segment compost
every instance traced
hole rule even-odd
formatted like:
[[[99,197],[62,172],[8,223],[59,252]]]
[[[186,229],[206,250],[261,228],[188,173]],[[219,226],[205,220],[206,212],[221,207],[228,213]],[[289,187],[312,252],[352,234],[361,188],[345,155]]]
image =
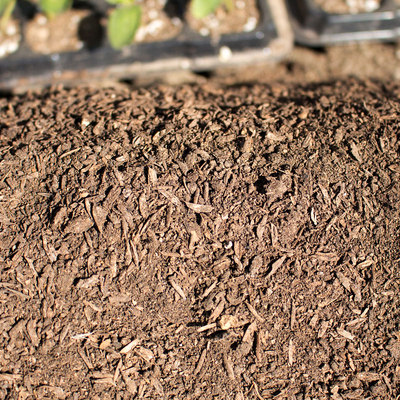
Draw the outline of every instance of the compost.
[[[0,399],[8,399],[320,399],[396,399],[400,393],[400,198],[399,85],[348,80],[334,83],[275,85],[237,85],[228,87],[211,84],[143,89],[52,88],[41,92],[0,98]]]

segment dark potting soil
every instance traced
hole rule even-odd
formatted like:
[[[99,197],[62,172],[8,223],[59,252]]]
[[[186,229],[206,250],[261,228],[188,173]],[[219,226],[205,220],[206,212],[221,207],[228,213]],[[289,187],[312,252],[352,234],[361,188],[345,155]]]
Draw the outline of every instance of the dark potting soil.
[[[93,89],[57,89],[0,99],[0,399],[117,399],[396,399],[400,392],[400,176],[398,119],[400,87],[396,85],[349,80],[332,84],[277,86],[266,85],[219,87],[211,85],[131,90]]]

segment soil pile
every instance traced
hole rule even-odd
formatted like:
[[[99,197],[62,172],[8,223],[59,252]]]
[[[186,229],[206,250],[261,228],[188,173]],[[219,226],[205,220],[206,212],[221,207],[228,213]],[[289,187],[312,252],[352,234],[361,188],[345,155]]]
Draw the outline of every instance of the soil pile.
[[[129,90],[59,89],[0,100],[0,399],[125,399],[136,398],[193,399],[393,399],[400,394],[400,243],[399,86],[348,81],[331,84],[286,87],[257,85],[222,88],[212,86]]]

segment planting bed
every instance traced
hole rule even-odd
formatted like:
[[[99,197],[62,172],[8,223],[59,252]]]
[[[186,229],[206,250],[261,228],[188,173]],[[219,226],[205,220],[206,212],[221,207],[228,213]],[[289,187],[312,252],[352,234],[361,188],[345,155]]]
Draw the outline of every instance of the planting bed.
[[[0,389],[1,399],[302,399],[397,399],[400,393],[400,244],[400,174],[398,125],[400,86],[349,80],[330,84],[219,87],[210,83],[200,86],[162,87],[135,90],[57,89],[0,99]]]

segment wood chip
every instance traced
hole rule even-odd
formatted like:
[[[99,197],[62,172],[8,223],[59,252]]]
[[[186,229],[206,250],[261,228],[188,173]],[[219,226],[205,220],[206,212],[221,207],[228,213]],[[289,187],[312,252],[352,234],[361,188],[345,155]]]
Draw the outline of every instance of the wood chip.
[[[186,300],[186,296],[182,288],[176,282],[172,277],[171,279],[170,277],[169,282],[173,288],[179,295],[183,300]]]
[[[210,323],[211,322],[214,322],[222,313],[225,307],[225,300],[223,299],[222,298],[211,314],[209,318]]]
[[[264,320],[258,313],[255,309],[250,303],[247,302],[245,303],[249,310],[253,315],[259,322],[264,322]]]
[[[254,322],[250,324],[246,330],[244,335],[242,339],[242,341],[247,343],[251,343],[253,339],[254,333],[257,329],[257,323],[255,320]]]
[[[156,184],[157,182],[157,174],[155,170],[153,168],[149,167],[147,170],[148,183],[152,184]]]
[[[354,142],[352,142],[351,141],[350,146],[351,153],[354,157],[359,163],[363,163],[363,159],[361,154],[359,146]]]
[[[185,202],[186,206],[193,211],[197,213],[209,213],[213,211],[213,207],[210,205],[206,205],[190,203],[191,202]]]
[[[0,381],[13,382],[13,381],[22,379],[22,375],[18,374],[4,373],[0,373]]]
[[[268,278],[275,274],[278,270],[283,264],[286,259],[287,256],[285,255],[276,260],[271,266],[271,269],[269,273],[266,276],[266,278]]]
[[[209,324],[208,324],[197,329],[198,334],[199,333],[215,328],[217,325],[218,324],[214,322]]]
[[[380,376],[382,376],[378,373],[370,372],[361,372],[356,375],[356,377],[360,380],[366,382],[371,382],[380,380]]]
[[[343,273],[339,272],[337,272],[336,275],[340,282],[346,290],[350,292],[351,290],[351,283],[350,279],[345,276],[344,275]]]
[[[234,328],[238,326],[239,322],[237,317],[233,315],[222,315],[219,321],[219,325],[222,330],[228,330],[232,328]]]
[[[289,340],[288,357],[288,362],[291,367],[293,365],[294,357],[294,349],[293,340],[291,339]]]
[[[135,352],[141,357],[148,362],[150,362],[153,358],[154,360],[154,353],[149,349],[140,346],[136,348],[135,347]]]
[[[158,188],[158,191],[165,197],[173,204],[179,207],[183,206],[182,205],[181,201],[174,195],[167,190],[160,188]]]
[[[214,289],[217,285],[218,284],[218,280],[216,280],[206,289],[201,297],[203,299],[207,297]]]
[[[194,375],[198,375],[201,370],[203,366],[207,355],[207,345],[206,349],[205,347],[202,352],[196,367],[193,373]]]
[[[125,382],[127,390],[130,394],[134,396],[136,395],[138,390],[136,382],[128,376],[128,374],[124,372],[121,373],[124,382]]]
[[[231,359],[230,358],[225,351],[223,355],[223,360],[225,368],[229,377],[231,380],[235,380],[235,376]]]
[[[94,367],[92,363],[89,358],[88,358],[84,352],[84,350],[80,348],[78,348],[78,353],[81,357],[88,369],[90,370],[94,369]]]
[[[349,340],[353,341],[355,338],[356,337],[349,332],[343,329],[339,328],[337,328],[337,333],[343,337]]]
[[[140,342],[140,340],[139,339],[135,339],[130,342],[130,343],[125,346],[120,350],[120,354],[127,354],[133,350]]]
[[[81,234],[87,231],[94,225],[92,220],[88,217],[79,217],[70,221],[67,225],[64,231],[65,234],[71,233],[74,234]]]

